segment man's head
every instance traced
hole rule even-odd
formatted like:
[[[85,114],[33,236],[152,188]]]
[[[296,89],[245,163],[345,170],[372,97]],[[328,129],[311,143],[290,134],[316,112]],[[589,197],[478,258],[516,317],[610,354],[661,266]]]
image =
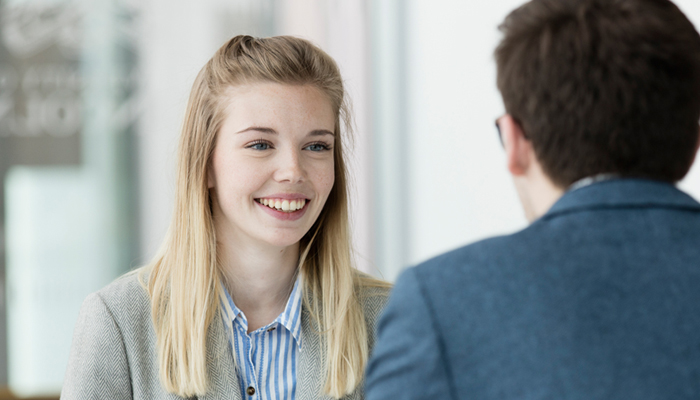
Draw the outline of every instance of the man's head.
[[[563,189],[581,178],[606,173],[676,182],[688,172],[697,150],[700,113],[700,37],[690,22],[674,4],[667,0],[532,0],[511,13],[500,27],[505,36],[495,52],[498,71],[498,87],[503,97],[507,113],[506,124],[512,125],[531,149],[538,165],[555,188]]]

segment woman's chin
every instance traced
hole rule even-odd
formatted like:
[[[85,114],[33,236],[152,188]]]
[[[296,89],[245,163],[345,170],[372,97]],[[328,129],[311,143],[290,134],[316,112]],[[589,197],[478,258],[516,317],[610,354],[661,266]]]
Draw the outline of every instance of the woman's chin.
[[[265,243],[271,247],[277,248],[283,250],[292,246],[298,245],[303,235],[282,235],[278,236],[269,237],[265,239]]]

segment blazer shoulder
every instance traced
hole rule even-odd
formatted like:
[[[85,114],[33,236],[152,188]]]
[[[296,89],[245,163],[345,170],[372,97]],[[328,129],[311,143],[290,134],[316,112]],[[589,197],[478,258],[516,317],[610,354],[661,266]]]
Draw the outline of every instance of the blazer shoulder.
[[[376,328],[379,320],[388,302],[390,295],[391,285],[383,281],[377,280],[374,282],[370,281],[368,284],[360,285],[358,292],[359,301],[363,311],[364,316],[370,335],[370,347],[372,349],[376,335]]]
[[[98,301],[102,302],[107,309],[118,323],[122,324],[129,325],[150,319],[150,301],[148,293],[142,281],[144,275],[142,269],[138,269],[122,276],[103,288],[89,296],[85,301],[86,303]]]
[[[366,313],[368,313],[379,315],[386,305],[390,296],[391,287],[364,287],[361,293],[360,301]]]
[[[360,303],[363,308],[365,313],[376,314],[380,314],[387,302],[391,291],[392,285],[388,282],[376,278],[368,274],[358,271],[356,277],[356,291],[358,295]]]
[[[74,331],[73,339],[61,397],[67,399],[107,398],[114,399],[128,399],[133,398],[131,382],[134,372],[138,373],[138,362],[132,365],[131,358],[135,353],[137,357],[148,352],[140,348],[134,351],[133,344],[137,343],[141,346],[150,341],[144,340],[143,329],[149,319],[143,310],[148,310],[148,296],[138,281],[136,273],[130,273],[116,280],[102,289],[87,296],[82,305]]]

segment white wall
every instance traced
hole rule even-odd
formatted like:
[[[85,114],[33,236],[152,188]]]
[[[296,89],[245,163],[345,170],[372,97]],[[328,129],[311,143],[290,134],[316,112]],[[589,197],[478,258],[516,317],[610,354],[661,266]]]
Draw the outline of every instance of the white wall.
[[[409,207],[410,229],[408,262],[412,264],[458,246],[492,235],[511,232],[525,226],[525,221],[505,167],[503,153],[496,134],[494,119],[503,113],[503,107],[495,83],[495,63],[491,54],[499,39],[498,25],[509,11],[522,1],[516,0],[489,2],[456,0],[436,2],[413,0],[409,2],[407,17],[408,115],[409,142]]]
[[[179,133],[190,88],[198,71],[218,47],[214,40],[214,26],[211,22],[214,4],[213,0],[201,0],[196,2],[180,0],[152,0],[142,3],[140,57],[143,103],[139,131],[139,180],[141,257],[136,264],[147,262],[155,253],[165,235],[169,223],[174,200],[175,158]]]

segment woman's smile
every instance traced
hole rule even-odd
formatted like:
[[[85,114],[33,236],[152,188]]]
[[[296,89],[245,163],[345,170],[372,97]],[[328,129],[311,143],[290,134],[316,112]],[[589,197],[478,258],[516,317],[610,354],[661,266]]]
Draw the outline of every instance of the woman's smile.
[[[295,194],[290,195],[277,195],[261,198],[256,198],[255,201],[267,214],[281,220],[293,221],[297,220],[303,216],[307,210],[306,206],[310,201],[305,197]]]

